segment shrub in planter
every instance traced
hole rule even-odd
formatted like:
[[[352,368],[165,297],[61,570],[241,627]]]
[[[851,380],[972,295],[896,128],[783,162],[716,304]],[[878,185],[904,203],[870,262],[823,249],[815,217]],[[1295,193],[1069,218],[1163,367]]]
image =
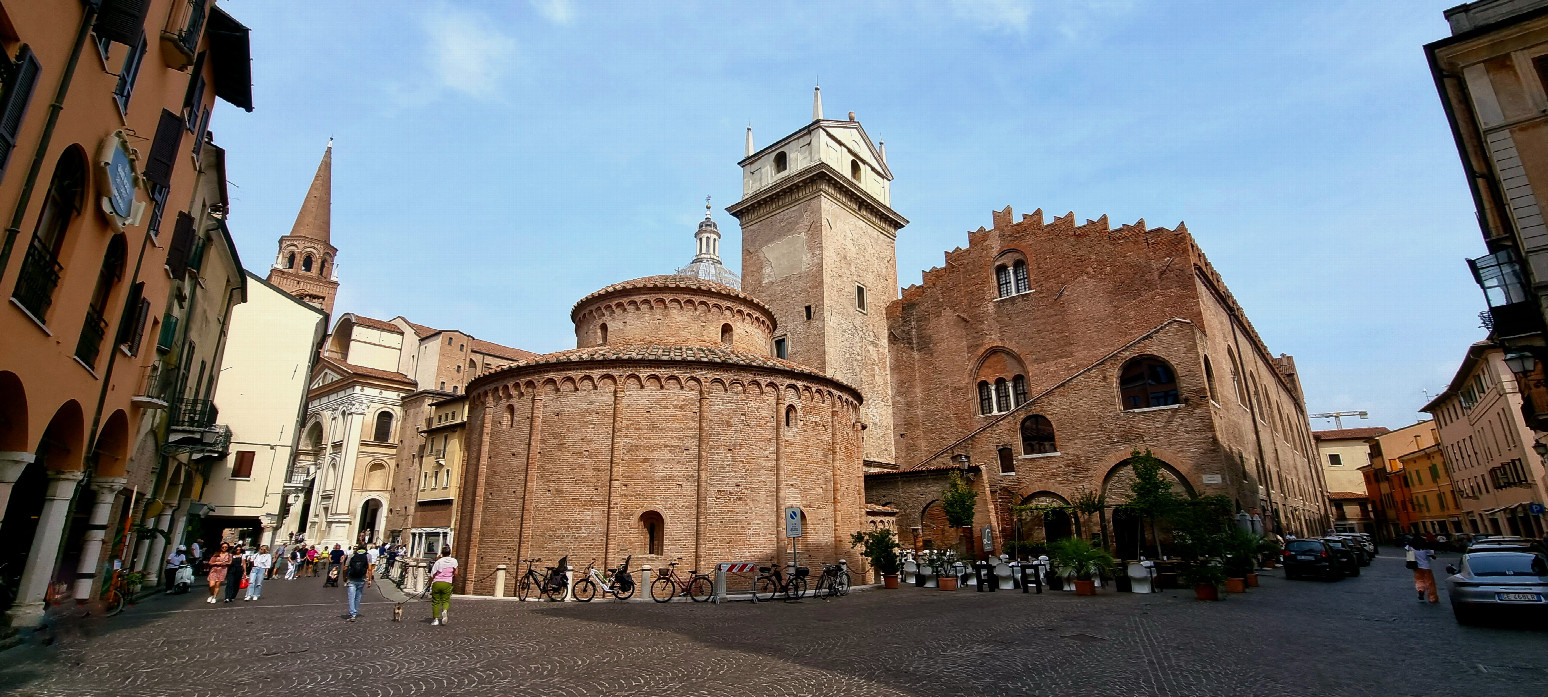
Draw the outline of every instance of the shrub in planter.
[[[884,588],[898,588],[898,575],[902,567],[898,542],[891,529],[879,528],[867,531],[854,533],[851,538],[851,546],[860,548],[872,567],[881,573],[884,579]]]
[[[1218,560],[1212,559],[1203,559],[1187,566],[1182,572],[1182,579],[1183,583],[1193,587],[1197,598],[1201,600],[1219,600],[1219,587],[1225,580],[1225,574]]]
[[[1115,561],[1109,553],[1079,538],[1066,538],[1050,545],[1050,560],[1056,570],[1075,574],[1075,589],[1078,595],[1094,595],[1094,578],[1111,573]]]

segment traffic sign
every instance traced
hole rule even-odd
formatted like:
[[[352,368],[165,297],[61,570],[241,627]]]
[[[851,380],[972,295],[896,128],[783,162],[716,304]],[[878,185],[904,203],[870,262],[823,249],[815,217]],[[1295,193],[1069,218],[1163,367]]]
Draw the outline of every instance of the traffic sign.
[[[802,536],[802,515],[801,508],[797,506],[785,507],[785,522],[786,536],[789,538],[798,538]]]

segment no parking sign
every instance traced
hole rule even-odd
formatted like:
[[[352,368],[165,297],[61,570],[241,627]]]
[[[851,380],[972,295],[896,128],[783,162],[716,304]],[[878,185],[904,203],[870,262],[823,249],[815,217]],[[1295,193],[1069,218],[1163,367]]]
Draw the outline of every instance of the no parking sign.
[[[802,536],[802,516],[801,508],[797,506],[785,507],[785,518],[786,536],[789,538],[798,538]]]

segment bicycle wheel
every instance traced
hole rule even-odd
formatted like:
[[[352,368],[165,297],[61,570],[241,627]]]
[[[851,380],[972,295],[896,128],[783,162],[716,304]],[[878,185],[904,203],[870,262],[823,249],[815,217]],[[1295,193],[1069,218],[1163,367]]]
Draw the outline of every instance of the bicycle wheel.
[[[652,581],[650,590],[651,596],[656,602],[661,603],[668,602],[677,592],[677,585],[674,579],[670,577],[659,577]]]
[[[518,580],[517,589],[517,596],[519,600],[524,601],[528,600],[532,595],[532,582],[530,576],[524,576]]]
[[[754,597],[757,602],[766,602],[772,600],[776,593],[780,590],[777,581],[771,576],[762,576],[758,578],[754,591]]]
[[[787,599],[792,600],[799,600],[806,594],[807,590],[806,578],[798,576],[792,579],[786,588]]]
[[[566,589],[565,582],[562,578],[552,578],[546,579],[542,587],[542,593],[544,597],[551,601],[559,601],[564,599]]]
[[[109,588],[103,596],[103,603],[104,611],[107,616],[113,616],[122,612],[126,605],[126,597],[122,592],[115,588]]]
[[[620,589],[616,582],[612,591],[612,596],[619,600],[627,600],[634,594],[635,588],[634,584],[630,583],[626,589]]]
[[[594,598],[597,590],[596,584],[588,578],[580,580],[574,585],[573,592],[575,599],[581,602],[589,602]]]
[[[705,575],[695,575],[689,583],[688,591],[689,595],[693,602],[703,602],[708,601],[713,594],[713,583],[709,577]]]
[[[850,577],[847,571],[839,573],[835,582],[836,591],[838,596],[844,596],[848,595],[850,588]]]

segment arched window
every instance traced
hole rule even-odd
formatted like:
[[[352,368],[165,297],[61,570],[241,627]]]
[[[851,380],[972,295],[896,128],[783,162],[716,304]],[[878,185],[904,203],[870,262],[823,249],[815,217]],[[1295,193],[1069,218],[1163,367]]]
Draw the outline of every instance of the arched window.
[[[394,417],[391,412],[383,411],[378,414],[376,420],[373,440],[377,442],[389,442],[391,438],[393,422]]]
[[[477,375],[477,363],[473,360],[470,359],[468,365],[468,371],[470,375]]]
[[[102,341],[106,337],[108,302],[111,292],[122,277],[126,259],[127,245],[124,234],[115,234],[109,242],[91,299],[76,350],[75,356],[89,366],[95,367]]]
[[[793,405],[787,405],[785,412],[785,424],[787,428],[794,428],[797,424],[797,408]]]
[[[640,516],[640,525],[645,538],[647,554],[658,556],[664,554],[664,520],[659,512],[648,511]]]
[[[786,153],[780,152],[775,155],[774,160],[774,168],[775,174],[784,173],[788,168],[788,159]]]
[[[326,278],[328,275],[329,258],[323,257],[319,266],[319,276]]]
[[[978,384],[978,390],[980,405],[980,413],[983,415],[993,414],[994,410],[993,398],[990,386],[987,381],[980,381]]]
[[[1022,375],[1015,375],[1012,380],[1012,386],[1014,402],[1014,406],[1019,406],[1028,400],[1026,377]]]
[[[733,339],[733,327],[728,323],[722,325],[720,336],[720,340],[723,345],[728,348],[731,347]]]
[[[63,271],[59,257],[68,229],[75,216],[83,209],[83,194],[86,184],[86,168],[84,156],[78,147],[70,147],[62,154],[56,165],[31,242],[25,252],[21,270],[12,297],[37,319],[43,321],[52,302],[52,295]]]
[[[1122,408],[1126,410],[1179,404],[1179,395],[1175,372],[1167,362],[1152,356],[1144,356],[1133,359],[1125,363],[1121,372],[1120,385]]]
[[[1204,356],[1204,366],[1206,377],[1206,387],[1209,398],[1213,401],[1218,401],[1214,374],[1211,362],[1208,356]]]
[[[1015,474],[1015,469],[1014,456],[1011,448],[1007,447],[1000,447],[997,451],[999,466],[1001,474]]]
[[[1228,357],[1230,364],[1232,387],[1236,398],[1239,404],[1246,405],[1247,400],[1244,386],[1241,377],[1242,371],[1239,363],[1232,350],[1228,348]]]
[[[1003,378],[997,378],[994,384],[995,387],[996,413],[1008,411],[1010,408],[1010,390],[1008,382]]]
[[[860,181],[862,172],[860,163],[856,160],[852,158],[850,165],[850,175],[853,180]]]
[[[285,267],[287,269],[294,269],[295,266],[296,256],[294,252],[289,252],[286,258]]]
[[[1024,455],[1057,453],[1057,448],[1054,429],[1050,421],[1042,415],[1031,415],[1021,420],[1020,429]]]
[[[608,342],[608,327],[606,323],[599,324],[600,345],[606,345]]]
[[[313,270],[314,262],[313,258],[309,253],[303,258],[302,267],[302,271],[309,272]]]
[[[1012,266],[1012,274],[1014,277],[1016,294],[1030,292],[1030,286],[1026,261],[1018,260]]]
[[[1003,264],[996,267],[995,272],[998,289],[998,293],[1001,298],[1008,297],[1014,294],[1014,282],[1011,269]]]

